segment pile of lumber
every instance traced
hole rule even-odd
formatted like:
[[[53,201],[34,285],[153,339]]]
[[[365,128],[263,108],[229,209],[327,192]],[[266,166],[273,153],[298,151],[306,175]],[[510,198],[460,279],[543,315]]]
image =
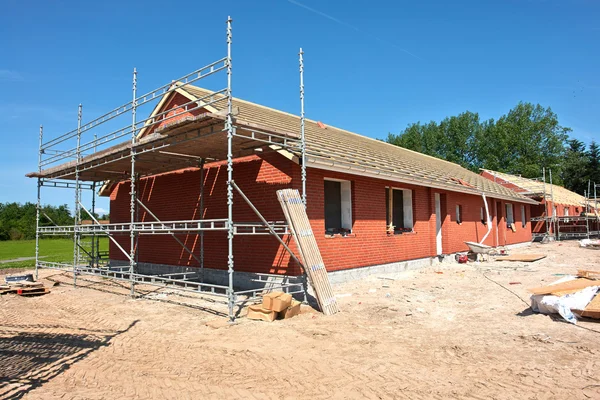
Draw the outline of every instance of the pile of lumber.
[[[41,282],[17,281],[19,282],[11,282],[5,285],[0,285],[0,295],[7,294],[16,294],[22,296],[37,296],[46,294],[50,292],[50,290],[44,286],[45,285]]]
[[[277,319],[286,319],[291,318],[300,313],[300,302],[292,298],[292,295],[281,292],[273,292],[263,295],[263,304],[249,306],[247,317],[254,320],[261,320],[271,322]]]
[[[558,301],[566,300],[566,296],[575,296],[585,291],[589,292],[588,288],[595,292],[591,294],[590,298],[586,298],[585,303],[577,307],[570,309],[573,313],[581,317],[586,317],[596,319],[600,319],[600,282],[600,271],[579,269],[576,276],[569,280],[562,279],[558,282],[549,285],[528,289],[532,294],[532,308],[534,308],[540,300],[540,296],[554,296],[560,299]]]

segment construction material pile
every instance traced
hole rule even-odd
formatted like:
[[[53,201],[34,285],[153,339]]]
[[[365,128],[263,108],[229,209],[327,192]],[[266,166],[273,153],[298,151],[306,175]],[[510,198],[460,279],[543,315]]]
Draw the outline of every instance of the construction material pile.
[[[286,319],[291,318],[300,313],[300,302],[292,298],[292,295],[281,292],[271,292],[263,296],[263,301],[261,305],[257,305],[249,306],[247,316],[249,319],[260,320],[271,322],[277,319]]]
[[[558,313],[567,321],[575,324],[578,317],[584,317],[600,319],[600,271],[582,270],[578,270],[577,276],[568,275],[549,285],[530,289],[528,290],[532,293],[531,300],[531,307],[533,311],[545,314],[551,314]]]
[[[22,296],[37,296],[46,294],[51,291],[45,287],[43,283],[34,281],[32,274],[26,274],[24,275],[17,275],[7,276],[5,279],[6,285],[0,285],[0,295],[7,294],[16,294]]]

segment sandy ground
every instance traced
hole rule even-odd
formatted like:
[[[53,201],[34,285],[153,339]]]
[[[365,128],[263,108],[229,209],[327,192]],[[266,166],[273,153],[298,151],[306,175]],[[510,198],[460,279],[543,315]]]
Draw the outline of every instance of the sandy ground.
[[[34,298],[5,295],[0,297],[0,398],[55,399],[243,398],[247,399],[320,398],[463,399],[600,399],[600,322],[580,321],[577,327],[551,317],[530,313],[526,288],[546,284],[560,278],[552,274],[575,273],[578,266],[599,269],[600,251],[581,249],[573,242],[533,246],[513,252],[549,254],[546,259],[532,263],[497,262],[441,265],[435,268],[383,276],[335,286],[343,312],[329,317],[309,311],[293,319],[268,323],[240,319],[236,325],[224,324],[224,319],[201,310],[202,302],[190,296],[150,293],[152,299],[130,299],[125,287],[105,282],[79,281],[83,287],[73,288],[67,276],[55,275],[50,279],[64,281],[47,295]],[[44,271],[44,276],[54,275],[54,271]]]

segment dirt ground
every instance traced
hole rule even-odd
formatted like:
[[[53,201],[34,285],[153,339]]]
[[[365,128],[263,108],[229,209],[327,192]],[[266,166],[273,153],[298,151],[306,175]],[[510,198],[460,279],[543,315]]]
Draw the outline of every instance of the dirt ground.
[[[240,319],[236,325],[224,324],[224,319],[202,310],[201,303],[191,296],[152,292],[142,299],[129,299],[126,287],[94,278],[81,279],[78,289],[70,285],[72,278],[44,270],[42,275],[60,283],[49,295],[27,298],[9,294],[0,297],[0,398],[55,399],[113,399],[300,398],[471,399],[600,399],[600,322],[580,321],[577,327],[548,316],[530,313],[527,288],[549,283],[561,277],[553,274],[575,273],[578,266],[599,269],[600,251],[580,249],[574,241],[523,248],[512,253],[546,253],[548,258],[533,263],[501,262],[450,264],[392,275],[376,275],[364,280],[335,286],[343,312],[329,317],[309,311],[290,320],[268,323]]]

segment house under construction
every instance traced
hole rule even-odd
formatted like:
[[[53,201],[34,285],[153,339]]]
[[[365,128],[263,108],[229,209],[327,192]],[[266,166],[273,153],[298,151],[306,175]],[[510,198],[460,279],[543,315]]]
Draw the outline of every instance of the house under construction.
[[[491,180],[539,202],[538,206],[533,206],[531,215],[533,240],[556,240],[597,237],[600,233],[600,219],[596,190],[600,185],[590,183],[589,187],[584,196],[573,192],[561,186],[552,183],[551,171],[547,172],[543,168],[541,180],[530,179],[519,176],[483,169],[481,175]]]
[[[333,281],[359,277],[366,273],[398,271],[430,264],[445,255],[468,250],[465,241],[475,241],[494,246],[511,246],[531,241],[531,207],[538,202],[455,164],[398,147],[305,118],[302,50],[300,54],[300,116],[232,97],[231,19],[227,21],[227,56],[146,94],[138,95],[134,71],[132,101],[86,123],[80,106],[77,129],[44,142],[41,129],[38,171],[26,175],[38,180],[38,238],[47,235],[71,235],[74,239],[73,261],[68,263],[43,262],[36,245],[36,268],[53,268],[73,272],[75,283],[78,274],[96,275],[129,282],[133,296],[136,284],[164,286],[206,294],[227,303],[229,317],[233,319],[240,305],[259,297],[265,285],[292,293],[307,293],[307,284],[291,234],[298,236],[314,235],[324,263],[304,267],[325,269]],[[54,226],[40,223],[41,190],[47,187],[75,190],[75,226]],[[299,231],[290,229],[276,194],[279,189],[299,189],[311,226]],[[93,215],[97,191],[110,197],[110,224],[81,224],[81,212]],[[195,84],[208,77],[222,77],[223,89],[206,90]],[[101,235],[110,238],[109,259],[102,257],[97,240]],[[91,206],[85,207],[81,194],[84,189],[91,192]],[[138,118],[142,106],[153,105],[148,117]],[[115,129],[107,129],[125,117],[129,121]]]

